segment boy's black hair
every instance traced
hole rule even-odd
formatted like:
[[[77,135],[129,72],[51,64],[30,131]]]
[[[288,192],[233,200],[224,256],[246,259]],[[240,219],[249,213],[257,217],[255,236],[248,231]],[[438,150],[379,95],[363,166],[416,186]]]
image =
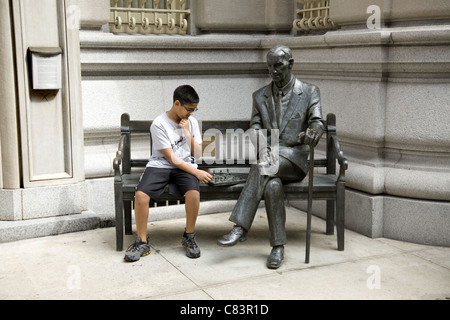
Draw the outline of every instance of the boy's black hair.
[[[199,103],[199,97],[197,93],[193,87],[189,85],[182,85],[175,89],[173,96],[173,101],[174,103],[177,99],[182,105],[189,104]]]

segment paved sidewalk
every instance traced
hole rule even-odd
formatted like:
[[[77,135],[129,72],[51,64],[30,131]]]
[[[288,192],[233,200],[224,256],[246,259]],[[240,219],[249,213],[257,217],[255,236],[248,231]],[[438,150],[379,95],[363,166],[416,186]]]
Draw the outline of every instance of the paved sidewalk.
[[[230,212],[199,216],[197,224],[197,240],[203,255],[198,259],[186,258],[180,243],[185,221],[181,219],[151,222],[149,228],[152,253],[135,263],[124,263],[123,258],[124,252],[115,252],[115,228],[108,228],[19,241],[0,244],[0,299],[152,299],[221,300],[260,299],[264,300],[287,299],[433,299],[450,300],[450,248],[426,246],[385,239],[371,239],[346,229],[345,252],[336,251],[336,236],[324,235],[325,221],[313,216],[312,225],[311,259],[309,264],[304,264],[306,213],[288,207],[287,231],[289,240],[285,250],[285,260],[278,270],[267,269],[265,263],[269,250],[267,221],[264,208],[259,210],[247,241],[230,248],[223,248],[216,245],[216,239],[229,231],[232,225],[228,220]],[[134,236],[125,236],[125,248],[134,240]]]

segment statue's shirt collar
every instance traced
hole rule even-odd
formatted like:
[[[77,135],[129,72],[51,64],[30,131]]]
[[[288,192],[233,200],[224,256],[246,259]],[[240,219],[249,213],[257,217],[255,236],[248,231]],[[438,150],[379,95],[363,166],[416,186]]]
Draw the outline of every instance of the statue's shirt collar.
[[[283,96],[284,96],[292,92],[295,82],[296,79],[294,75],[292,75],[290,80],[286,85],[281,88],[278,88],[275,84],[274,82],[272,85],[272,90],[274,95],[276,95],[278,91],[281,91]]]

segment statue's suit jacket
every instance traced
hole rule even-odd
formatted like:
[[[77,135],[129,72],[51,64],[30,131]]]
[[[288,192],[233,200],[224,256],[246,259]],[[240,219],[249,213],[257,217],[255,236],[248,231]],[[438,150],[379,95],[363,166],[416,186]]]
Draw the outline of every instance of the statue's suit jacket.
[[[289,160],[300,168],[304,173],[308,172],[307,160],[309,152],[309,146],[298,142],[298,137],[299,133],[306,131],[307,128],[313,128],[321,134],[324,130],[319,89],[316,86],[308,84],[296,79],[294,84],[289,103],[279,125],[277,119],[277,113],[275,109],[272,91],[272,83],[254,92],[253,97],[253,101],[252,116],[250,124],[251,128],[258,129],[267,129],[268,135],[268,145],[270,146],[271,134],[271,129],[279,129],[279,155]]]

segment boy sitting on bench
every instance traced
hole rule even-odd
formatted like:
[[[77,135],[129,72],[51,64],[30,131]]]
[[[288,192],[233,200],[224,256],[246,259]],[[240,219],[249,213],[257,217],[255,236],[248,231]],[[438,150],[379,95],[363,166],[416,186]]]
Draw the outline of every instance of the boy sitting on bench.
[[[184,85],[179,87],[174,91],[172,108],[158,117],[153,121],[150,129],[152,138],[152,154],[141,177],[135,193],[135,215],[137,234],[137,240],[127,248],[124,259],[129,262],[139,261],[140,257],[148,255],[151,251],[150,245],[147,236],[147,228],[150,198],[156,201],[164,193],[165,188],[169,183],[169,194],[180,197],[185,196],[186,226],[185,231],[182,237],[182,244],[186,251],[186,255],[190,258],[200,258],[200,250],[196,244],[194,231],[200,203],[199,182],[206,184],[212,180],[212,176],[208,172],[198,169],[195,159],[201,156],[202,150],[202,140],[198,122],[191,114],[198,110],[199,96],[191,86]]]

